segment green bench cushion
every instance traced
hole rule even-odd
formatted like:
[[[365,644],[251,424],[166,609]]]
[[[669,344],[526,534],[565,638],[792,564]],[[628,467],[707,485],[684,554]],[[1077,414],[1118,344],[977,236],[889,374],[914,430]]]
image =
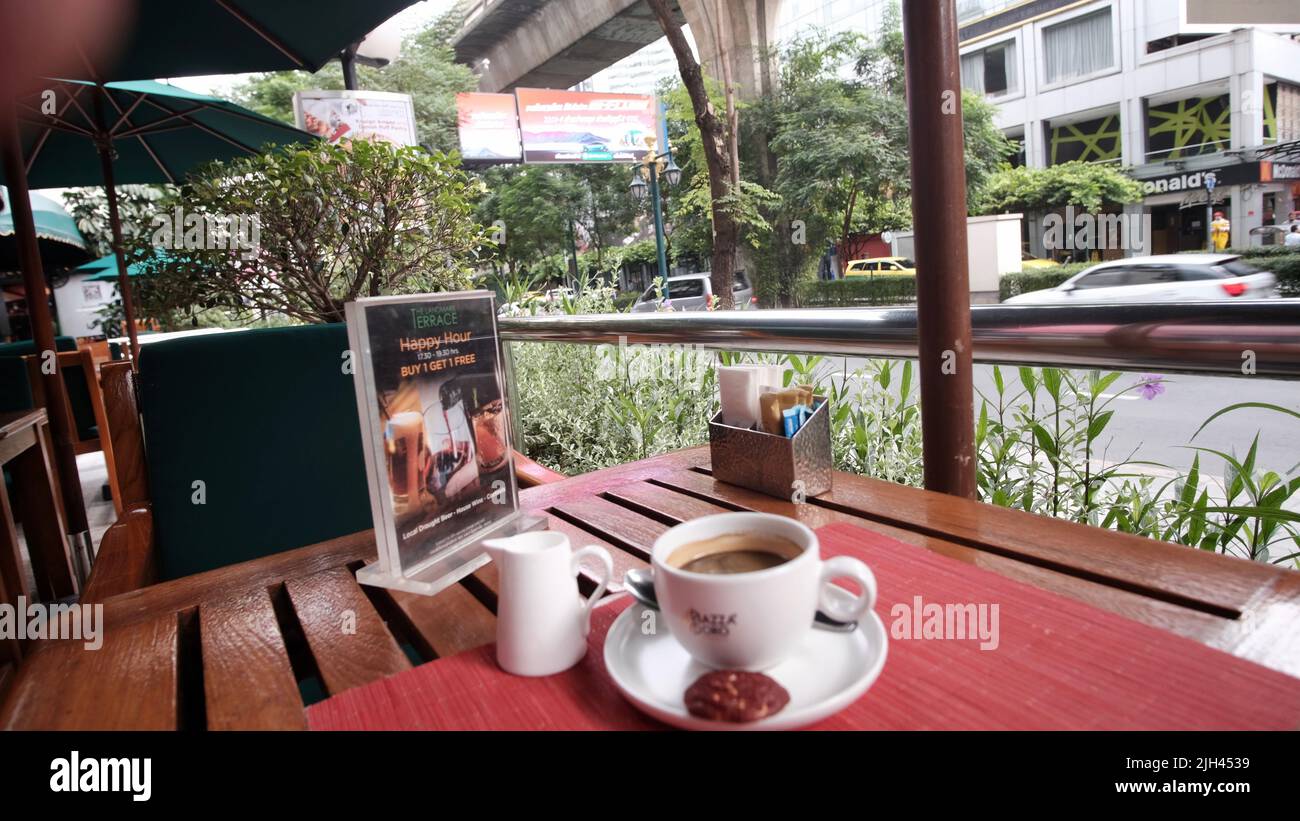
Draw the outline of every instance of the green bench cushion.
[[[349,347],[345,324],[253,330],[191,337],[142,346],[139,368],[140,397],[160,575],[171,579],[315,543],[370,528],[372,521],[352,376],[343,372],[343,352]],[[205,504],[194,504],[195,481],[204,482]]]
[[[30,355],[36,352],[35,340],[21,340],[16,342],[0,343],[0,359]],[[57,351],[71,351],[76,350],[76,339],[66,336],[57,336],[55,340],[55,346]]]

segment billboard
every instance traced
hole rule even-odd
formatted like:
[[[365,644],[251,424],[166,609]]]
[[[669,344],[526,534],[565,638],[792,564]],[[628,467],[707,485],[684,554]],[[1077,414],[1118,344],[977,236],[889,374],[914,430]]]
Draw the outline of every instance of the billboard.
[[[657,134],[657,109],[654,96],[595,92],[581,92],[520,88],[516,94],[524,163],[640,162],[647,154],[647,141]]]
[[[520,131],[514,94],[474,93],[458,93],[456,97],[458,118],[458,130],[461,152],[463,160],[510,162],[519,162],[522,158]]]
[[[294,109],[297,126],[333,144],[354,139],[377,139],[404,146],[412,146],[418,143],[413,106],[410,95],[390,92],[309,90],[294,93]]]

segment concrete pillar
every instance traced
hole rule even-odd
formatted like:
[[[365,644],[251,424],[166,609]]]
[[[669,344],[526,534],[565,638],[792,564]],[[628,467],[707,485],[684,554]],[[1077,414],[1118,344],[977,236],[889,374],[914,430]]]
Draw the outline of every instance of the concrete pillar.
[[[1263,73],[1253,64],[1255,32],[1249,30],[1242,30],[1235,33],[1232,51],[1232,74],[1230,78],[1230,143],[1232,150],[1261,145],[1263,141],[1264,122],[1263,101]]]
[[[698,49],[698,55],[706,74],[720,81],[722,73],[718,60],[718,41],[716,30],[720,13],[723,33],[722,45],[730,64],[732,79],[740,99],[755,99],[762,96],[778,82],[778,63],[771,47],[776,38],[778,14],[785,0],[683,0],[680,4]]]
[[[1258,185],[1242,185],[1231,188],[1231,210],[1228,216],[1232,223],[1230,248],[1245,248],[1251,246],[1249,230],[1263,225],[1263,188]]]

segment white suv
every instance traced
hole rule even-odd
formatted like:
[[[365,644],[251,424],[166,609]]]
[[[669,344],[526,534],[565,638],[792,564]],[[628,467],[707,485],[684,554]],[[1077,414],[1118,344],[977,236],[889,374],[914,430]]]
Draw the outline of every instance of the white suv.
[[[1277,296],[1275,275],[1245,263],[1238,255],[1192,253],[1128,258],[1106,262],[1090,267],[1054,288],[1017,295],[1006,300],[1006,304],[1071,304],[1094,303],[1171,302],[1272,298]]]

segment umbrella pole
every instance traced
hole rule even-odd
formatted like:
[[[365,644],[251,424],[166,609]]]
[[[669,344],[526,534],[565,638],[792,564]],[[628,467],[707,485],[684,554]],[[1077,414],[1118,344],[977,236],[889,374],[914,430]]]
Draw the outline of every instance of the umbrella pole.
[[[97,87],[93,102],[94,115],[99,132],[96,136],[97,149],[100,157],[102,177],[106,192],[114,253],[118,270],[118,286],[123,305],[133,369],[138,367],[139,351],[131,287],[125,262],[120,218],[112,164],[113,160],[111,141],[104,121],[102,95],[107,92],[102,84]]]
[[[967,238],[967,213],[958,35],[954,0],[909,0],[902,4],[908,117],[911,143],[912,205],[914,220],[924,479],[926,489],[974,499],[976,495],[970,301]]]
[[[70,434],[75,428],[71,418],[62,369],[56,356],[50,356],[53,368],[45,367],[46,357],[56,351],[53,322],[46,295],[45,280],[31,209],[15,104],[6,100],[0,107],[0,152],[9,189],[14,227],[35,346],[42,359],[41,373],[54,446],[58,477],[70,544],[80,580],[84,581],[93,557],[75,450]]]
[[[139,347],[133,304],[133,297],[124,255],[120,217],[112,167],[111,148],[106,144],[100,144],[99,149],[103,178],[106,192],[113,243],[113,248],[118,270],[118,286],[124,309],[133,367],[138,367]]]

